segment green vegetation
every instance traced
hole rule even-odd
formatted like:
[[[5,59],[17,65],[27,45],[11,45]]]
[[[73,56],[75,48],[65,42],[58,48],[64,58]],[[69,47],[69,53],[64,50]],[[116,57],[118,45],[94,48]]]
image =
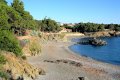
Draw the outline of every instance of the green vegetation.
[[[0,30],[0,49],[3,50],[15,53],[15,55],[20,56],[22,55],[21,48],[18,42],[13,33],[7,30]]]
[[[24,60],[27,60],[27,58],[24,54],[21,58]]]
[[[57,32],[61,30],[60,24],[59,26],[58,23],[55,21],[51,19],[48,19],[44,18],[43,20],[38,21],[36,20],[37,25],[38,24],[39,31],[40,30],[44,32]]]
[[[59,25],[58,26],[57,22],[51,19],[46,19],[46,18],[42,20],[34,20],[32,16],[29,12],[25,11],[23,2],[19,0],[13,0],[13,4],[12,2],[11,6],[8,6],[6,1],[5,0],[1,0],[0,3],[0,28],[6,30],[10,30],[14,32],[15,34],[20,35],[25,35],[26,28],[27,29],[31,29],[38,30],[38,29],[42,31],[49,32],[56,32],[60,30],[61,29]]]
[[[74,27],[72,26],[67,25],[69,24],[64,24],[63,27],[65,27],[67,29],[72,29]]]
[[[8,3],[4,0],[0,0],[0,3],[6,4]]]
[[[102,24],[88,23],[79,23],[77,24],[72,28],[74,32],[90,32],[103,31],[104,29],[104,25]]]
[[[9,5],[5,4],[5,1],[0,1],[0,28],[5,30],[8,29],[6,30],[11,30],[16,34],[21,35],[25,35],[25,30],[28,29],[33,29],[37,28],[37,24],[33,18],[30,14],[30,13],[24,10],[24,5],[22,1],[18,0],[14,0],[12,4],[10,5],[12,6],[7,6]]]
[[[0,53],[0,77],[6,79],[4,80],[8,79],[8,77],[7,73],[2,70],[3,65],[5,64],[7,60],[6,60],[4,56]]]
[[[120,31],[120,24],[106,24],[103,26],[107,29],[118,31]]]
[[[3,55],[2,56],[0,52],[0,65],[1,65],[5,64],[7,60],[5,58]]]
[[[73,32],[84,32],[82,33],[87,32],[91,32],[104,31],[106,29],[118,31],[120,31],[120,25],[118,24],[104,24],[90,23],[79,23],[77,24],[73,25],[75,26],[69,26],[66,24],[65,24],[62,26],[68,29],[72,29]]]
[[[3,71],[0,71],[0,77],[4,79],[2,80],[8,80],[9,77],[7,73]]]

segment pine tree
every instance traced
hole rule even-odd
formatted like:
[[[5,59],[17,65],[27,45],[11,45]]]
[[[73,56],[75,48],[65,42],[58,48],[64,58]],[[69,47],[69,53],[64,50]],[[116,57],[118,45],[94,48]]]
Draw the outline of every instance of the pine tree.
[[[13,0],[13,3],[11,4],[14,9],[22,15],[24,12],[24,5],[22,1],[18,0]]]
[[[0,0],[0,3],[4,3],[7,4],[6,0]]]

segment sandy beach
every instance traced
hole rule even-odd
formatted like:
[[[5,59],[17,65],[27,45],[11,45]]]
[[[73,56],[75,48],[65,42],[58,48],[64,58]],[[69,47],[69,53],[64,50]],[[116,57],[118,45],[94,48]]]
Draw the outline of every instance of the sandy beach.
[[[86,57],[81,56],[71,51],[68,47],[74,44],[73,42],[69,41],[65,42],[61,41],[55,42],[57,41],[48,41],[48,42],[43,44],[42,51],[42,53],[40,55],[31,57],[28,58],[28,62],[33,65],[37,67],[37,68],[41,68],[45,71],[45,75],[41,75],[36,78],[36,80],[82,80],[81,77],[84,77],[84,80],[120,80],[120,66],[117,66],[106,63],[101,62],[93,60],[93,59]]]

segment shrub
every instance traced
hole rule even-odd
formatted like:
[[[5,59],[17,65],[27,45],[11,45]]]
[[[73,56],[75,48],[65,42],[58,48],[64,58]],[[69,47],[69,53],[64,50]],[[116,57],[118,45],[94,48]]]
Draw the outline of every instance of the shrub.
[[[15,37],[13,33],[7,30],[0,30],[0,49],[3,50],[7,51],[12,52],[17,56],[21,56],[22,55],[22,51],[18,41]]]
[[[2,72],[3,66],[6,62],[7,61],[3,55],[1,53],[0,55],[0,76],[1,78],[5,78],[5,80],[9,77],[8,76],[3,70]]]
[[[37,36],[38,34],[39,33],[35,30],[33,30],[30,35],[33,36]]]
[[[31,43],[30,46],[30,50],[32,55],[35,55],[40,53],[41,52],[41,48],[40,44],[35,41]]]
[[[0,54],[0,64],[5,64],[6,62],[6,60],[4,56]]]
[[[27,60],[27,58],[24,54],[21,58],[24,60]]]
[[[42,36],[42,33],[39,32],[38,35],[39,38],[42,38],[43,34]]]
[[[9,77],[7,73],[3,71],[0,71],[0,77],[4,79],[2,80],[6,79],[4,80],[8,80]]]
[[[63,39],[65,37],[65,33],[60,33],[62,34],[59,34],[60,39]]]

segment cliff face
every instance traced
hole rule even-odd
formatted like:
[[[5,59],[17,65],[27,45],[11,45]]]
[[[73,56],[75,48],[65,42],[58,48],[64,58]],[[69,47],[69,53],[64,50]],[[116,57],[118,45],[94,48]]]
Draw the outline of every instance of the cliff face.
[[[22,80],[20,79],[29,80],[35,79],[39,74],[41,74],[43,72],[42,69],[35,68],[35,67],[29,64],[24,60],[15,56],[14,54],[8,52],[4,52],[3,54],[7,60],[7,62],[3,67],[6,72],[10,75],[10,78],[14,80],[18,79]]]

